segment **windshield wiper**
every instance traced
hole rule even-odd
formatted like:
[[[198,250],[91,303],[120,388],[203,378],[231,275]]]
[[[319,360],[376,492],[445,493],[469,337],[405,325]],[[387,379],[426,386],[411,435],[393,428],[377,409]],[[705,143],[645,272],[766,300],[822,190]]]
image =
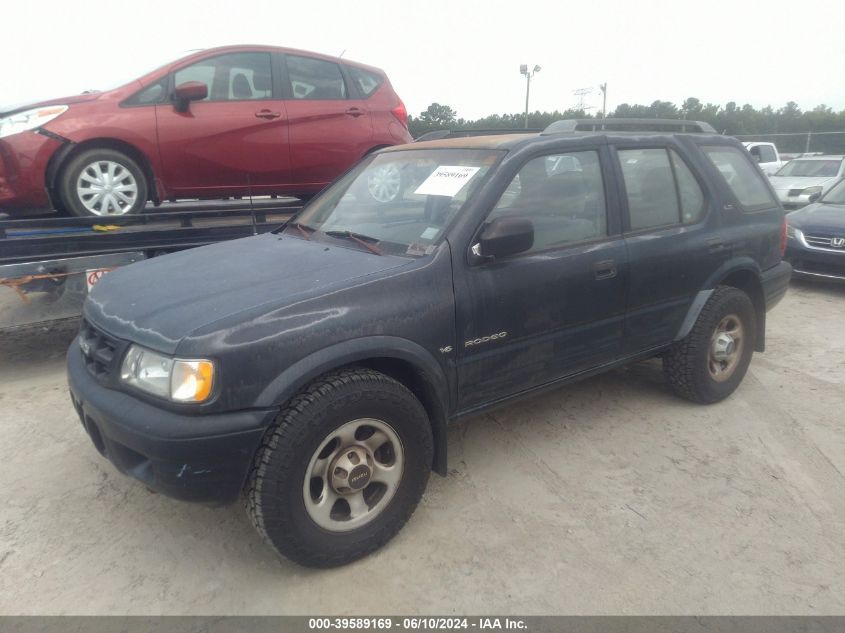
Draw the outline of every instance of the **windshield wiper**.
[[[363,246],[371,252],[377,255],[382,255],[382,253],[375,244],[369,243],[381,241],[376,238],[352,232],[348,230],[332,230],[328,231],[325,231],[325,234],[336,238],[348,238]]]

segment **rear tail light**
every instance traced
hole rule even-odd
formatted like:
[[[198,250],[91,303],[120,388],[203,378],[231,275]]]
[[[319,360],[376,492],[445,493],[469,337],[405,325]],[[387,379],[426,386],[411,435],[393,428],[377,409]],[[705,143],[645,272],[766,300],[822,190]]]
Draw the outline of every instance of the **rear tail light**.
[[[787,222],[785,217],[782,222],[780,234],[780,251],[782,256],[785,254],[787,246]]]
[[[408,128],[408,116],[406,108],[403,102],[400,100],[398,105],[391,110],[391,112],[395,117],[404,127]]]

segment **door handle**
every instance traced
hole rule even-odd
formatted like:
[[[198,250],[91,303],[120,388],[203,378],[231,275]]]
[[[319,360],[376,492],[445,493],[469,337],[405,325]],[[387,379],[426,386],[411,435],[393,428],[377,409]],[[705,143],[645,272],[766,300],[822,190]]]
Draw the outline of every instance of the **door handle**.
[[[365,114],[365,111],[359,108],[355,107],[351,107],[345,111],[345,114],[356,118]]]
[[[255,117],[264,119],[269,120],[281,117],[281,112],[276,111],[272,111],[268,109],[262,109],[255,113]]]
[[[593,267],[595,279],[600,280],[614,278],[617,274],[617,268],[614,260],[605,260],[594,263]]]
[[[722,253],[730,249],[733,245],[729,242],[725,242],[718,238],[713,238],[706,240],[708,251],[712,254]]]

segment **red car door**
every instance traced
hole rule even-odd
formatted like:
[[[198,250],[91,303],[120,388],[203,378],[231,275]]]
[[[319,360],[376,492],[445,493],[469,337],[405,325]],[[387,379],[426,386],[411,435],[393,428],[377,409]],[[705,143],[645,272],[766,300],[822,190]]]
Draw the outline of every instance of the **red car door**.
[[[305,191],[317,191],[355,163],[373,146],[373,128],[366,102],[351,94],[340,66],[336,63],[312,57],[287,54],[282,59],[282,74],[285,75],[286,107],[288,117],[291,159],[291,182]]]
[[[162,177],[169,194],[174,197],[203,197],[276,192],[290,181],[290,160],[287,115],[284,101],[278,97],[274,88],[272,54],[263,51],[218,54],[174,71],[171,85],[175,87],[189,81],[206,83],[209,95],[203,100],[191,102],[186,111],[180,112],[171,102],[156,106],[158,141],[162,165]]]

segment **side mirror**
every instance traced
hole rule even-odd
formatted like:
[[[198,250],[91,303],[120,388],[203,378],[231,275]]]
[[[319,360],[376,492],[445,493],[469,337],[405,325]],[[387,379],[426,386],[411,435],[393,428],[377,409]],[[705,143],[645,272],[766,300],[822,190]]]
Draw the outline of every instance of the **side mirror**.
[[[208,95],[208,88],[205,83],[194,81],[188,81],[176,86],[173,96],[176,110],[180,112],[187,112],[190,101],[204,100]]]
[[[811,195],[810,195],[808,199],[809,203],[813,203],[817,201],[821,198],[821,193],[815,193]]]
[[[534,229],[533,224],[529,219],[513,217],[501,217],[490,223],[481,233],[477,250],[473,249],[475,254],[485,257],[500,258],[520,253],[529,250],[534,244]]]

